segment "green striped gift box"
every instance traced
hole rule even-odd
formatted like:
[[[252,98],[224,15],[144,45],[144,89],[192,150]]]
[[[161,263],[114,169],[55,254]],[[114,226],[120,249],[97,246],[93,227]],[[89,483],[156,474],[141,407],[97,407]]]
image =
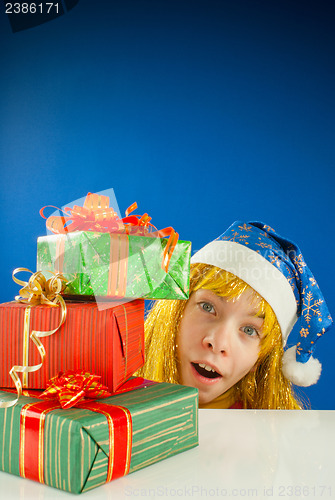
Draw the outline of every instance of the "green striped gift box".
[[[136,471],[166,458],[194,447],[198,445],[198,391],[194,388],[160,382],[125,393],[116,395],[96,402],[113,413],[113,407],[120,408],[130,416],[131,426],[128,445],[129,455],[128,466],[124,466],[119,450],[125,446],[125,428],[118,429],[116,419],[112,424],[114,434],[111,440],[111,427],[104,413],[93,411],[87,407],[64,410],[57,408],[44,413],[39,419],[34,418],[32,422],[39,422],[39,430],[43,420],[44,430],[32,434],[36,442],[29,444],[29,435],[26,430],[29,425],[29,412],[33,411],[34,406],[53,404],[37,398],[22,396],[16,406],[0,410],[0,469],[6,472],[37,480],[50,486],[74,493],[84,492],[104,484],[115,477]],[[0,390],[0,399],[4,401],[12,399],[14,395]],[[125,472],[117,474],[117,469],[123,467]],[[110,474],[113,466],[115,471]],[[35,446],[37,451],[33,452]]]
[[[60,272],[68,282],[64,294],[69,295],[96,296],[117,298],[124,297],[131,299],[139,298],[154,299],[187,299],[189,295],[189,281],[191,246],[191,242],[179,240],[173,251],[167,272],[161,268],[164,251],[168,242],[166,238],[160,238],[109,233],[100,233],[89,231],[76,231],[64,234],[39,237],[37,241],[37,270],[43,272],[48,279],[51,271]]]

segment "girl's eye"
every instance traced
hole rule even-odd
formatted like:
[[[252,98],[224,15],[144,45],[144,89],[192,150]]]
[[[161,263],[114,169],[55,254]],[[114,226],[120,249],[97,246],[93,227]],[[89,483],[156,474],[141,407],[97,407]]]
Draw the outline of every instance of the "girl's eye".
[[[250,326],[246,326],[241,329],[249,336],[259,336],[259,334],[257,330],[254,327]]]
[[[201,301],[200,306],[205,312],[211,313],[214,313],[215,311],[213,305],[207,302],[202,302]]]

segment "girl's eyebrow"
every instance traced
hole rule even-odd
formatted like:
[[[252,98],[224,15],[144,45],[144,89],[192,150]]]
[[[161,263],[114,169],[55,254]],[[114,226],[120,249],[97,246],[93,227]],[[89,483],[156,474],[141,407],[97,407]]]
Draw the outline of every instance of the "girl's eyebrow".
[[[265,319],[265,314],[263,313],[258,315],[257,311],[253,310],[255,311],[250,311],[248,314],[248,316],[252,317],[256,317],[261,319]]]

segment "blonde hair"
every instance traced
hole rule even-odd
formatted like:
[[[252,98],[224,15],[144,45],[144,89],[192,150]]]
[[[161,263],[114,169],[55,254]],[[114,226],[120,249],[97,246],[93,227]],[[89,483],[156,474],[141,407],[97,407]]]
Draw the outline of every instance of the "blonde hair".
[[[190,283],[190,294],[201,288],[210,290],[220,296],[224,296],[229,300],[236,300],[245,290],[252,290],[254,299],[258,305],[257,315],[264,317],[259,355],[254,370],[245,375],[232,389],[235,400],[241,401],[243,408],[268,409],[301,409],[303,405],[294,394],[291,382],[285,378],[281,370],[283,351],[281,331],[275,315],[269,304],[248,285],[243,281],[232,274],[216,267],[204,264],[195,264],[191,266]],[[179,300],[160,300],[155,302],[145,322],[146,347],[145,345],[146,363],[137,374],[149,379],[161,382],[180,383],[176,345],[180,323],[187,301]]]

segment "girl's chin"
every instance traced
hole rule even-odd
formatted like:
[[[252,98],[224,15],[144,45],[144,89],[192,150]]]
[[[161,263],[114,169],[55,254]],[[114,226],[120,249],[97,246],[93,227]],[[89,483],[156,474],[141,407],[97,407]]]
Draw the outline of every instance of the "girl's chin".
[[[199,405],[202,405],[210,403],[223,394],[224,390],[215,392],[215,394],[212,390],[211,393],[207,393],[203,391],[199,390]]]

